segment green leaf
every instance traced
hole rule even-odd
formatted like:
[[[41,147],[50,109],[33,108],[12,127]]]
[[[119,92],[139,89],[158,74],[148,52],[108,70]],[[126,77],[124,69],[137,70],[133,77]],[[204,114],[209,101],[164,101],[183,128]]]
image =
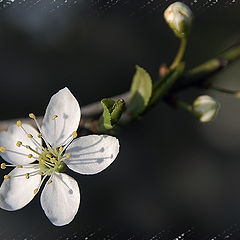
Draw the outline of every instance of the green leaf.
[[[113,129],[114,125],[118,122],[121,116],[125,106],[125,103],[123,99],[120,99],[115,102],[114,100],[108,98],[101,100],[101,103],[103,107],[103,112],[102,119],[100,122],[100,128],[103,130],[109,130]]]
[[[123,99],[118,99],[114,104],[112,109],[111,116],[111,122],[113,125],[117,123],[119,120],[123,112],[125,107],[125,103]]]
[[[113,128],[111,121],[111,114],[112,108],[115,102],[111,99],[103,99],[101,102],[101,103],[103,107],[103,116],[102,114],[103,120],[103,124],[105,128],[105,129],[109,130]]]
[[[133,79],[130,92],[130,101],[128,105],[127,112],[129,114],[134,118],[138,117],[141,113],[143,113],[147,106],[151,97],[152,93],[152,81],[150,76],[147,72],[147,71],[142,68],[138,66],[136,66],[136,72],[133,78]]]
[[[161,79],[154,84],[152,96],[150,101],[149,106],[155,105],[154,104],[158,101],[159,101],[165,97],[176,81],[182,74],[184,70],[185,65],[184,63],[180,63],[177,67],[169,71],[169,73]]]

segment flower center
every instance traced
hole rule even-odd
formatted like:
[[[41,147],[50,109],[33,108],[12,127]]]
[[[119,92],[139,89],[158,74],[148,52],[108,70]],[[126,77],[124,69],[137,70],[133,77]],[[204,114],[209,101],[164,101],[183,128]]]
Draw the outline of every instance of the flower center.
[[[61,147],[57,149],[50,149],[44,148],[43,152],[39,155],[39,167],[43,174],[52,175],[53,172],[63,172],[66,170],[66,166],[64,162],[62,161],[64,158],[62,154],[62,149]]]

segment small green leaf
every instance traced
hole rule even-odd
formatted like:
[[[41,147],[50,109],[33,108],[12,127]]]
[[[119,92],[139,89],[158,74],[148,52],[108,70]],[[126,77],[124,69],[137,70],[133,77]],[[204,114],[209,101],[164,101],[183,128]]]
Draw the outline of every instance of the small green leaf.
[[[130,92],[130,101],[128,105],[127,112],[129,114],[133,117],[135,118],[144,112],[148,104],[152,94],[152,81],[150,75],[142,68],[138,66],[136,66],[136,72],[133,78],[133,79]]]
[[[103,113],[102,118],[103,116],[103,122],[102,124],[104,125],[105,129],[109,130],[113,128],[111,121],[111,114],[112,108],[115,102],[111,99],[103,99],[101,102],[101,103],[103,107]]]
[[[115,102],[114,100],[110,99],[103,99],[101,102],[101,103],[103,107],[103,113],[102,118],[100,122],[101,129],[104,130],[109,130],[113,129],[114,125],[118,122],[121,116],[124,109],[125,103],[123,99],[120,99]]]
[[[125,103],[123,99],[120,99],[116,101],[113,106],[111,114],[111,122],[113,125],[117,123],[119,120],[125,107]]]

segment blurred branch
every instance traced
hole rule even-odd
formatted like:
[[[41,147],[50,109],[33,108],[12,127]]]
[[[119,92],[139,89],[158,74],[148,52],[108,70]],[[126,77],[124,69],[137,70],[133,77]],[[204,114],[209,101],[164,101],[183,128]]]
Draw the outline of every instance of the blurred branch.
[[[100,101],[81,107],[81,113],[82,117],[81,118],[80,127],[86,127],[90,130],[89,121],[94,122],[92,120],[99,116],[102,112],[102,106],[100,102]],[[4,120],[0,121],[0,131],[7,130],[10,125],[14,124],[19,120],[27,124],[34,125],[34,121],[32,119],[28,118],[20,118],[22,119],[18,119]],[[114,100],[116,100],[121,98],[124,99],[127,104],[129,100],[129,93],[127,92],[113,97],[111,98]],[[42,120],[43,118],[42,116],[38,116],[37,119],[40,125],[41,125]]]
[[[204,85],[209,78],[219,72],[223,69],[227,67],[232,63],[240,58],[240,44],[227,50],[219,56],[215,58],[211,59],[200,65],[186,72],[183,76],[179,78],[178,83],[173,87],[169,93],[170,96],[174,95],[175,92],[181,91],[191,87],[197,86],[204,87]],[[95,132],[97,131],[97,122],[96,118],[102,113],[102,106],[100,101],[81,107],[82,117],[80,124],[80,127],[83,127]],[[17,120],[20,120],[25,123],[33,125],[35,123],[29,118],[22,118],[24,119],[16,119],[6,120],[0,121],[0,131],[7,130],[10,125],[15,124]],[[129,91],[120,95],[111,98],[115,100],[122,98],[127,104],[129,101]],[[42,117],[38,117],[39,124],[42,120]]]
[[[214,75],[218,73],[240,58],[240,45],[237,45],[225,51],[220,55],[214,58],[209,60],[198,66],[186,72],[179,80],[179,84],[177,84],[173,87],[172,92],[174,92],[184,90],[187,88],[197,86],[201,87],[206,88],[206,81]]]

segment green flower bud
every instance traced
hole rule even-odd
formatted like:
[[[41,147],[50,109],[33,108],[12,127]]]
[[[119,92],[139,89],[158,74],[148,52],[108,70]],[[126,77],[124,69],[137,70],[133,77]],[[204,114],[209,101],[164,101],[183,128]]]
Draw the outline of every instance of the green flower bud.
[[[191,9],[188,6],[181,2],[176,2],[172,4],[165,10],[164,15],[164,17],[166,21],[170,27],[174,32],[177,37],[182,38],[187,38],[189,34],[191,28],[192,22],[193,17]]]
[[[192,107],[193,111],[197,116],[201,122],[209,122],[214,120],[220,108],[220,104],[213,98],[209,96],[205,95],[201,95],[203,96],[199,96],[193,103],[193,105]]]

